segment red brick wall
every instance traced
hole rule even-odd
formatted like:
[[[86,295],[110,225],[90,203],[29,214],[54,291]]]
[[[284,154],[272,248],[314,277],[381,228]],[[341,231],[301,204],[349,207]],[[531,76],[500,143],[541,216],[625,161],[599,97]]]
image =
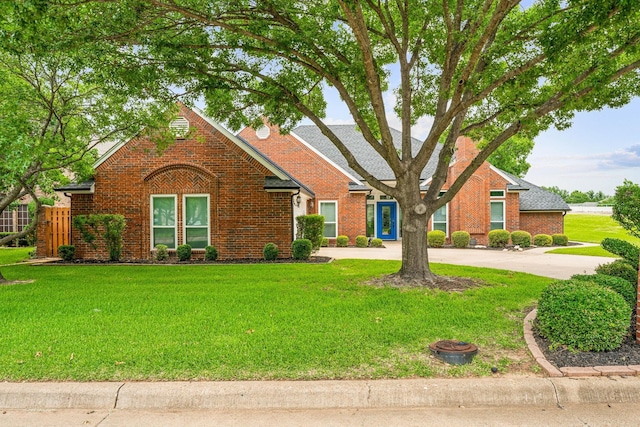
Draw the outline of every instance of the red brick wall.
[[[123,146],[96,169],[95,195],[73,195],[72,215],[99,213],[123,214],[127,221],[123,254],[124,259],[147,259],[151,257],[150,224],[150,195],[155,194],[173,194],[177,195],[178,244],[182,243],[182,207],[184,194],[210,194],[210,241],[218,250],[220,259],[247,258],[262,258],[262,249],[267,242],[274,242],[280,247],[280,257],[289,257],[292,238],[292,209],[290,193],[268,192],[264,190],[264,178],[272,173],[192,111],[184,109],[181,113],[197,131],[189,140],[178,140],[159,156],[152,142],[142,139],[133,140]],[[104,259],[108,255],[102,246],[95,251],[81,241],[78,231],[74,229],[71,233],[77,256]],[[202,256],[202,251],[194,251],[194,257]]]
[[[319,201],[338,201],[338,235],[345,235],[349,237],[351,243],[355,243],[355,237],[359,235],[366,235],[366,193],[348,193],[349,178],[342,173],[292,135],[281,135],[277,126],[267,124],[270,130],[270,135],[265,139],[259,139],[254,129],[246,128],[239,135],[257,148],[293,176],[314,192],[316,197],[312,209],[309,204],[309,213],[318,213]]]
[[[523,230],[530,232],[533,236],[537,234],[546,234],[550,235],[557,234],[564,234],[564,216],[562,212],[521,212],[521,226]]]
[[[487,236],[490,229],[490,205],[491,201],[505,200],[505,228],[509,231],[524,230],[529,232],[533,235],[542,233],[546,234],[563,233],[563,213],[526,213],[520,212],[519,193],[507,193],[508,180],[492,169],[486,161],[465,184],[449,204],[449,233],[463,230],[469,232],[478,244],[488,244]],[[444,192],[468,165],[478,152],[474,143],[470,138],[460,137],[457,142],[456,162],[450,167],[447,181],[443,187]],[[489,192],[493,190],[502,190],[506,193],[504,198],[491,198]]]

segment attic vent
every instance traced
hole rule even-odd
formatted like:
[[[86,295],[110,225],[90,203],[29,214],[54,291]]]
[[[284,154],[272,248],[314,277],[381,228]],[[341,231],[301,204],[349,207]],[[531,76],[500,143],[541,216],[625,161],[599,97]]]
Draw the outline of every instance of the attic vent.
[[[178,138],[183,138],[188,133],[189,129],[189,122],[186,118],[182,117],[178,117],[169,124],[169,128],[175,133]]]
[[[266,126],[260,126],[256,131],[256,137],[259,139],[266,139],[269,137],[270,133],[270,128]]]

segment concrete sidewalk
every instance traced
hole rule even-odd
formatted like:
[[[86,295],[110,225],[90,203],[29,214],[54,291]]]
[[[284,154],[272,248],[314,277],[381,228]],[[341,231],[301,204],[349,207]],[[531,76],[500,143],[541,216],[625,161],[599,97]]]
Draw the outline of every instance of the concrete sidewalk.
[[[252,410],[286,409],[391,408],[519,407],[524,406],[549,407],[603,403],[640,403],[640,377],[543,378],[539,377],[516,376],[504,377],[458,379],[347,380],[341,381],[250,381],[216,382],[36,383],[0,383],[0,410],[92,409],[147,410],[215,410],[219,409]]]
[[[535,248],[522,251],[478,249],[430,248],[428,254],[430,262],[501,269],[528,273],[560,279],[567,279],[576,274],[593,274],[598,265],[612,262],[614,258],[556,254],[545,253],[554,248]],[[401,260],[402,256],[401,242],[384,242],[385,248],[359,248],[351,247],[345,248],[327,247],[321,248],[318,254],[338,259],[366,259]]]

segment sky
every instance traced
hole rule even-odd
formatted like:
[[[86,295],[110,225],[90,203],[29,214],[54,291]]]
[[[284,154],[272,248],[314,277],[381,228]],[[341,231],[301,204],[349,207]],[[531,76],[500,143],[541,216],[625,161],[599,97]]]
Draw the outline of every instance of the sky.
[[[640,98],[635,98],[631,103],[621,108],[614,109],[606,108],[599,111],[577,113],[570,128],[560,131],[552,128],[534,138],[535,146],[527,160],[532,165],[524,179],[536,185],[548,187],[555,186],[570,192],[576,190],[584,192],[592,190],[596,192],[601,191],[607,195],[614,195],[616,187],[622,185],[626,178],[640,185]],[[328,103],[326,124],[350,124],[354,122],[347,109],[336,94],[326,89],[325,94]],[[419,139],[425,137],[431,124],[430,119],[422,119],[412,130],[413,136]],[[389,120],[392,127],[401,128],[399,119],[392,114]],[[387,96],[388,105],[393,105],[392,95]],[[305,120],[304,124],[311,124]]]

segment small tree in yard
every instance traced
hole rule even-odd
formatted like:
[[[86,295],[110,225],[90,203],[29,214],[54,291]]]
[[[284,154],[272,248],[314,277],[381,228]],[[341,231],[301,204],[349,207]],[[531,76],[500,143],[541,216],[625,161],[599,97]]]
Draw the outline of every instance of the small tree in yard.
[[[617,187],[614,198],[612,218],[617,221],[620,225],[632,235],[640,238],[640,185],[634,183],[626,179],[622,186]]]
[[[142,88],[155,94],[178,87],[205,102],[208,115],[236,130],[244,125],[261,126],[263,115],[285,132],[307,116],[346,158],[348,165],[370,185],[397,200],[402,212],[402,265],[399,272],[403,279],[433,283],[427,249],[427,221],[437,209],[449,202],[483,162],[512,136],[531,139],[552,125],[560,129],[568,127],[575,112],[624,105],[640,92],[640,9],[636,1],[538,1],[523,6],[519,0],[422,1],[314,0],[298,2],[289,0],[212,2],[207,0],[171,1],[129,0],[123,8],[120,1],[96,0],[79,1],[63,0],[28,3],[13,7],[22,26],[57,25],[56,38],[69,41],[69,46],[98,46],[85,50],[95,69],[105,70],[104,78],[133,89]],[[364,138],[392,172],[394,185],[376,178],[375,173],[327,124],[325,94],[330,90],[337,92]],[[441,197],[458,137],[465,135],[479,141],[481,150]],[[432,123],[427,134],[416,147],[410,129],[421,118]],[[421,175],[432,156],[436,163],[427,192],[421,192]],[[398,114],[402,139],[397,147],[389,125],[392,113]]]

